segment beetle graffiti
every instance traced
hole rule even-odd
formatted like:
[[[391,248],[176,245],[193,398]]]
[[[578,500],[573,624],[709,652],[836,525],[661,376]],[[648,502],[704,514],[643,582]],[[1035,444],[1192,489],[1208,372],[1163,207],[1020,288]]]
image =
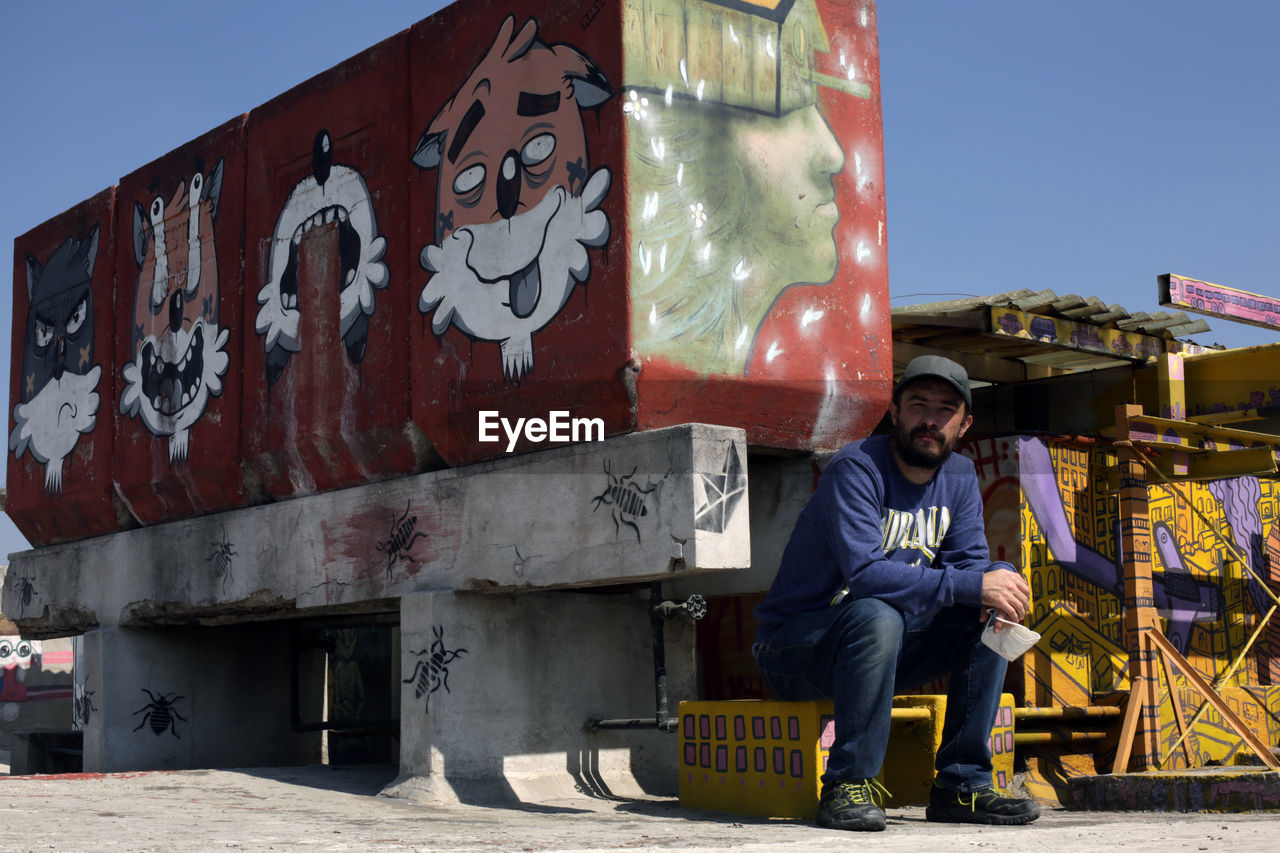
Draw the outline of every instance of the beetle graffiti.
[[[157,695],[145,688],[141,688],[151,701],[133,713],[133,715],[144,714],[139,725],[132,731],[136,732],[149,724],[152,731],[158,736],[167,729],[176,738],[181,739],[176,730],[176,721],[180,720],[186,722],[186,718],[180,715],[175,706],[177,701],[183,699],[183,696],[171,694]]]
[[[227,537],[226,530],[224,525],[222,540],[210,543],[214,548],[207,561],[213,564],[214,577],[222,582],[224,593],[227,582],[231,579],[232,563],[232,558],[238,555]]]
[[[76,681],[73,685],[73,730],[82,730],[88,726],[92,712],[96,712],[98,708],[91,698],[95,695],[95,691],[88,691],[83,681]]]
[[[34,585],[31,579],[25,576],[21,576],[15,579],[15,584],[21,605],[24,610],[30,605],[36,593]]]
[[[393,564],[399,559],[412,562],[417,560],[410,552],[414,544],[420,539],[428,538],[428,534],[416,530],[417,516],[409,516],[411,501],[406,504],[405,513],[393,522],[388,540],[377,542],[376,550],[387,554],[387,563],[386,570],[388,579],[391,579]]]
[[[442,688],[447,692],[451,692],[448,683],[449,665],[468,650],[461,648],[450,650],[445,648],[443,640],[443,626],[436,626],[432,629],[434,638],[429,648],[411,653],[420,658],[416,663],[414,672],[401,683],[414,683],[415,698],[420,699],[425,698],[424,713],[429,712],[430,696]]]
[[[660,484],[650,484],[646,489],[634,481],[638,465],[629,474],[613,476],[609,460],[604,460],[603,465],[608,480],[604,491],[593,499],[592,510],[593,512],[603,505],[611,508],[611,516],[615,526],[616,535],[624,524],[635,532],[638,545],[641,540],[641,534],[635,520],[648,514],[646,498],[658,489]]]

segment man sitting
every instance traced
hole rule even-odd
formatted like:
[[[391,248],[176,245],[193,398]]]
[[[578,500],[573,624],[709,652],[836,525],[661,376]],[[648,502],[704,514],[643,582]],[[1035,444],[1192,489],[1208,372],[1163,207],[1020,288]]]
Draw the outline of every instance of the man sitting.
[[[752,650],[767,686],[785,700],[834,699],[835,735],[824,774],[818,824],[852,831],[885,829],[877,776],[887,748],[893,694],[950,674],[950,689],[927,820],[990,824],[1026,824],[1040,816],[1035,802],[1004,797],[993,791],[988,740],[998,707],[1007,661],[979,641],[984,617],[992,610],[1005,619],[1020,623],[1029,608],[1029,585],[1010,563],[990,561],[983,528],[982,504],[974,464],[951,451],[972,422],[969,380],[963,367],[938,355],[915,358],[894,390],[890,411],[894,433],[850,443],[832,458],[796,524],[767,597],[754,612],[760,627]]]

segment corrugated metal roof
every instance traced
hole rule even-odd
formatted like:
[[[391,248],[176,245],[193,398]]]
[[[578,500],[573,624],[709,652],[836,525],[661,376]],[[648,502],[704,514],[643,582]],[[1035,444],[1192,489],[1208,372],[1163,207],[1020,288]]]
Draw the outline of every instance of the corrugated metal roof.
[[[892,308],[895,369],[900,372],[910,358],[920,354],[944,354],[964,364],[976,381],[1011,382],[1077,371],[1150,361],[1163,352],[1200,352],[1208,348],[1178,341],[1177,337],[1208,332],[1210,326],[1202,319],[1191,319],[1185,312],[1132,312],[1094,296],[1058,295],[1054,291],[1025,289],[988,295]]]

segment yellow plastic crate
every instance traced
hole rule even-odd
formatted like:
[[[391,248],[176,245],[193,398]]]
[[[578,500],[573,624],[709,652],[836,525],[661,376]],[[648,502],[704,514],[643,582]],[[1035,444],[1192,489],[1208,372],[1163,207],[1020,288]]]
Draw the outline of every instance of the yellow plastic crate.
[[[816,816],[821,777],[834,736],[833,703],[735,700],[681,702],[679,706],[679,797],[682,806],[757,816],[812,819]],[[945,695],[896,697],[888,752],[879,779],[894,794],[887,803],[891,807],[927,802],[945,711]],[[991,738],[995,786],[1006,790],[1013,780],[1013,697],[1004,693]]]

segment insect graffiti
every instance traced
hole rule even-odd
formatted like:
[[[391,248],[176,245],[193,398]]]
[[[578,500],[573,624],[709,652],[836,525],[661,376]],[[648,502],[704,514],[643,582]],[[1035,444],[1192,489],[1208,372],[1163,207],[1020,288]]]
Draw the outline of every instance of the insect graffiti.
[[[98,710],[91,697],[95,695],[95,691],[86,690],[84,682],[75,682],[73,686],[73,729],[82,730],[89,724],[91,713]]]
[[[207,561],[212,563],[215,578],[221,581],[224,589],[231,576],[232,564],[232,557],[239,556],[227,537],[226,530],[224,525],[222,540],[210,543],[214,548]]]
[[[31,579],[26,577],[18,577],[15,581],[15,585],[17,589],[21,604],[24,610],[29,606],[36,592]]]
[[[658,489],[658,484],[651,484],[645,489],[634,481],[638,465],[627,475],[613,476],[609,460],[605,460],[603,464],[608,479],[605,490],[593,499],[592,512],[602,505],[610,507],[612,519],[615,525],[615,534],[619,534],[622,524],[634,530],[638,544],[641,540],[639,527],[635,524],[635,520],[648,514],[646,497]]]
[[[186,718],[180,715],[175,706],[176,702],[184,697],[179,695],[167,694],[158,696],[145,688],[140,688],[152,700],[132,714],[144,714],[140,723],[133,731],[137,732],[149,723],[152,732],[158,736],[167,729],[172,733],[174,737],[180,739],[176,729],[176,720],[187,722]]]
[[[416,530],[417,516],[409,516],[411,501],[406,504],[406,511],[393,522],[388,539],[377,544],[375,549],[387,555],[386,573],[389,580],[392,575],[392,568],[397,560],[416,561],[416,559],[410,552],[414,544],[420,539],[428,538],[428,534]]]
[[[431,644],[430,648],[411,653],[420,658],[416,663],[414,672],[401,683],[414,683],[415,698],[422,699],[425,695],[424,713],[429,712],[430,695],[443,687],[446,692],[451,692],[448,683],[448,666],[467,650],[462,648],[451,650],[446,649],[443,642],[443,626],[435,626],[433,630],[434,639]]]

